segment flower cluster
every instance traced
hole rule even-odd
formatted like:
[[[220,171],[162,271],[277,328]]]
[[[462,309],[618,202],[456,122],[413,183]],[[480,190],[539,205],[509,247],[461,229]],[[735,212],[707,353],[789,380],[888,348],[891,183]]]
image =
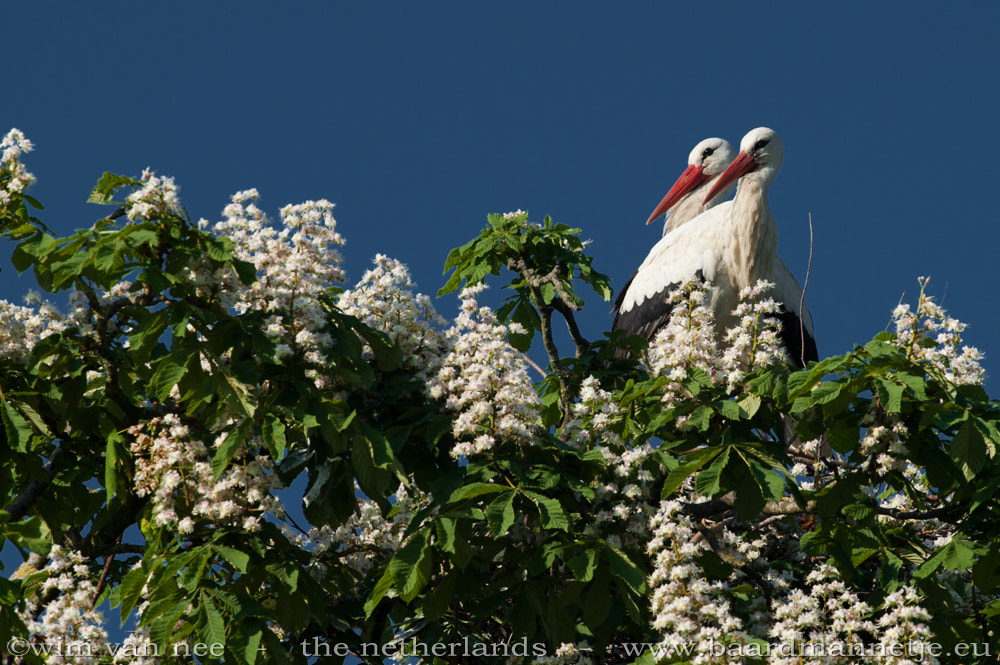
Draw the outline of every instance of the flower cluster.
[[[649,578],[649,585],[652,589],[652,627],[660,634],[662,646],[666,649],[678,644],[694,644],[699,654],[691,663],[711,662],[711,643],[745,643],[749,638],[741,620],[735,615],[727,594],[727,582],[708,580],[706,574],[695,560],[698,554],[709,548],[706,541],[697,531],[690,517],[684,513],[680,501],[664,501],[650,520],[652,536],[646,549],[653,560],[654,569]]]
[[[486,287],[480,285],[463,290],[460,315],[446,334],[449,347],[438,373],[428,381],[429,394],[434,398],[444,398],[447,410],[459,413],[453,423],[453,434],[458,441],[450,453],[455,458],[487,452],[500,441],[511,441],[521,445],[531,445],[537,434],[539,423],[539,398],[532,388],[524,360],[507,342],[507,332],[520,332],[520,326],[515,323],[506,326],[500,323],[490,308],[478,304],[477,295]]]
[[[29,152],[33,149],[33,145],[19,129],[12,128],[0,142],[2,153],[0,157],[0,206],[5,205],[11,199],[11,193],[21,193],[35,181],[35,176],[25,169],[19,158],[21,154]]]
[[[405,366],[414,370],[417,378],[425,382],[438,372],[445,345],[443,329],[445,321],[435,310],[428,296],[414,292],[414,286],[407,267],[400,262],[380,254],[375,257],[375,268],[367,271],[354,289],[345,291],[341,296],[338,304],[345,313],[355,316],[371,327],[385,333],[402,352]]]
[[[175,415],[169,414],[129,429],[129,434],[134,438],[130,448],[135,458],[135,488],[138,495],[151,497],[155,525],[175,526],[181,534],[193,532],[197,520],[217,525],[228,525],[255,532],[260,526],[260,513],[282,514],[281,504],[270,492],[279,485],[272,460],[261,450],[262,446],[254,446],[255,452],[251,457],[245,443],[235,452],[234,460],[217,481],[214,477],[211,462],[215,448],[226,436],[221,434],[211,450]]]
[[[36,599],[29,600],[21,616],[33,638],[39,643],[53,649],[56,654],[47,662],[54,663],[73,663],[88,664],[94,662],[93,656],[102,653],[107,643],[107,632],[103,627],[104,619],[102,613],[93,608],[93,603],[98,589],[91,580],[90,569],[84,564],[82,555],[76,551],[65,552],[57,546],[53,546],[44,570],[47,576],[36,593]],[[45,608],[36,619],[40,607]]]
[[[710,306],[712,295],[711,286],[691,277],[671,293],[668,299],[671,309],[670,320],[657,333],[649,348],[648,359],[651,373],[669,378],[663,401],[676,401],[687,396],[681,382],[695,369],[707,372],[714,381],[726,381],[730,393],[737,389],[746,373],[756,368],[787,361],[788,357],[780,338],[781,323],[775,316],[781,312],[781,304],[763,294],[775,285],[762,280],[740,291],[738,307],[731,313],[738,323],[724,334],[725,350],[721,355],[715,331],[715,317]]]
[[[22,365],[28,362],[32,350],[39,340],[62,330],[64,326],[61,315],[52,303],[42,300],[38,292],[31,292],[25,297],[28,307],[14,305],[5,300],[0,300],[0,357],[8,359]]]
[[[877,621],[879,644],[885,647],[884,651],[887,655],[883,661],[886,665],[905,665],[913,662],[919,657],[920,662],[935,665],[940,661],[928,647],[933,637],[928,625],[931,620],[930,613],[919,604],[920,598],[913,586],[907,585],[885,597],[883,604],[884,613]],[[907,652],[897,655],[898,645],[903,645]]]
[[[672,401],[682,399],[686,394],[680,382],[687,378],[691,370],[700,369],[714,376],[718,368],[718,351],[715,332],[715,321],[710,305],[710,286],[694,278],[690,278],[669,294],[668,302],[672,307],[669,322],[659,330],[649,346],[648,359],[650,370],[653,374],[667,377],[670,381],[663,400]]]
[[[286,529],[286,534],[294,544],[312,555],[315,565],[311,568],[318,575],[324,575],[330,564],[345,565],[361,574],[367,574],[380,565],[405,543],[404,535],[413,515],[427,503],[428,499],[421,495],[411,495],[402,485],[394,495],[393,506],[389,514],[384,516],[376,503],[360,496],[360,489],[356,492],[359,496],[354,513],[344,524],[335,529],[326,525],[311,528],[306,534],[295,534]]]
[[[573,402],[571,416],[562,427],[561,437],[568,445],[581,450],[599,449],[615,478],[594,484],[595,498],[592,504],[595,519],[584,527],[584,535],[600,536],[613,546],[622,547],[624,538],[630,545],[648,538],[647,520],[653,509],[646,499],[653,476],[642,464],[656,449],[649,443],[633,448],[627,447],[618,433],[611,428],[612,421],[619,416],[620,410],[611,393],[602,389],[595,377],[590,376],[582,382],[578,401]]]
[[[725,338],[727,346],[722,359],[722,367],[730,392],[735,391],[745,374],[753,369],[788,361],[788,354],[780,339],[781,323],[776,317],[781,311],[781,305],[772,298],[764,298],[763,294],[774,286],[772,282],[758,281],[755,285],[742,289],[739,295],[740,302],[732,314],[739,324],[727,330]]]
[[[895,470],[902,470],[906,465],[906,442],[909,432],[907,427],[900,419],[898,414],[882,414],[873,404],[873,410],[864,416],[861,423],[866,429],[865,433],[859,444],[859,452],[867,459],[873,459],[877,466],[878,473],[882,475]]]
[[[967,325],[955,319],[947,316],[945,310],[934,302],[925,292],[929,278],[920,278],[921,291],[916,312],[912,312],[908,304],[901,304],[892,312],[897,336],[896,344],[915,362],[929,363],[943,373],[945,379],[956,384],[982,384],[985,378],[985,371],[979,362],[984,356],[976,347],[961,346],[961,334]]]
[[[238,293],[238,299],[233,305],[238,312],[263,311],[273,313],[266,322],[265,333],[276,345],[277,360],[301,357],[309,366],[308,374],[320,388],[327,385],[324,370],[327,360],[325,353],[333,341],[328,331],[324,303],[328,287],[344,278],[338,246],[344,243],[332,214],[333,204],[325,200],[285,206],[280,211],[282,230],[275,229],[256,205],[257,191],[253,189],[236,193],[224,211],[225,220],[215,225],[215,231],[233,241],[235,258],[252,263],[258,270],[258,280]]]
[[[792,647],[789,654],[777,654],[772,661],[784,665],[800,664],[802,655],[815,652],[816,662],[829,663],[854,663],[855,659],[846,655],[863,646],[863,635],[873,633],[874,625],[867,617],[872,609],[858,595],[848,590],[835,568],[824,562],[806,576],[806,588],[784,584],[780,586],[781,592],[772,599],[771,606],[773,622],[768,634],[775,642]]]
[[[126,202],[127,216],[131,221],[144,220],[154,220],[164,215],[175,215],[179,216],[183,214],[178,193],[179,189],[173,178],[156,176],[154,172],[147,168],[142,174],[141,179],[144,183],[142,187],[127,197]]]
[[[621,437],[609,428],[609,423],[619,414],[619,409],[611,393],[602,389],[595,377],[589,376],[582,382],[579,395],[579,400],[573,403],[571,416],[562,427],[562,438],[572,447],[584,450],[588,450],[601,445],[616,448],[622,448]]]

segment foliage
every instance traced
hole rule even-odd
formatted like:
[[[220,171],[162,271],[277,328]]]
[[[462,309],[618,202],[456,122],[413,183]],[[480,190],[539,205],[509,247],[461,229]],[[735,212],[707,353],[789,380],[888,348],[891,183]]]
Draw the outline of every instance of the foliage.
[[[2,302],[0,364],[0,536],[23,554],[26,564],[0,584],[0,639],[108,645],[96,608],[108,601],[141,627],[118,654],[94,653],[101,661],[188,662],[193,649],[202,663],[341,662],[348,653],[366,662],[412,658],[443,662],[801,662],[763,651],[766,645],[839,644],[858,648],[996,643],[1000,605],[998,406],[983,390],[977,352],[960,348],[961,327],[922,293],[915,313],[900,308],[897,331],[795,372],[773,348],[774,308],[758,289],[744,293],[745,328],[727,339],[740,352],[704,354],[717,336],[687,335],[703,318],[696,285],[679,291],[673,326],[652,343],[616,337],[587,341],[575,320],[585,285],[610,300],[610,279],[594,270],[577,230],[517,213],[490,216],[482,235],[447,255],[445,294],[462,289],[462,313],[450,329],[413,288],[405,266],[382,256],[354,289],[342,290],[331,205],[322,201],[284,208],[276,225],[256,207],[256,191],[238,193],[214,229],[188,218],[170,178],[103,175],[90,199],[117,209],[85,229],[58,238],[33,216],[22,157],[31,144],[11,132],[0,173],[0,230],[16,244],[12,263],[48,293],[67,293],[68,314],[35,294],[26,308]],[[477,301],[485,280],[511,272],[506,302],[495,313]],[[538,339],[549,363],[545,378],[532,388],[522,354]],[[576,352],[562,357],[552,331],[556,316],[565,321]],[[614,357],[620,346],[649,362]],[[54,657],[28,653],[22,662],[44,662]],[[828,654],[814,662],[858,662]],[[870,662],[900,662],[889,651]]]

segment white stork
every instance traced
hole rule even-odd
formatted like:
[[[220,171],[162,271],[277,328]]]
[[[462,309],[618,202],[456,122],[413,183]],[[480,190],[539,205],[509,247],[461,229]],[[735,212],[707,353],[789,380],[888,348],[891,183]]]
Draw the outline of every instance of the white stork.
[[[663,235],[695,218],[706,210],[725,200],[736,186],[735,181],[710,200],[703,202],[703,193],[707,192],[736,156],[736,151],[728,141],[720,138],[708,138],[698,143],[689,154],[688,166],[668,192],[647,220],[647,225],[663,214],[667,213],[663,230]]]
[[[775,297],[784,304],[782,338],[795,365],[818,359],[811,316],[803,304],[800,313],[801,288],[790,271],[776,254],[777,226],[767,201],[767,190],[780,169],[784,150],[780,137],[769,128],[757,128],[743,137],[740,153],[724,173],[715,178],[701,203],[707,210],[696,217],[670,214],[663,236],[619,294],[613,330],[622,330],[651,339],[669,319],[670,308],[666,301],[669,292],[691,276],[713,284],[711,304],[720,334],[735,323],[732,315],[741,289],[765,278],[775,283]],[[702,157],[699,164],[697,145],[689,160],[691,164],[651,216],[650,221],[680,201],[677,210],[694,211],[698,187],[713,175]],[[739,184],[734,200],[716,205],[737,180]]]

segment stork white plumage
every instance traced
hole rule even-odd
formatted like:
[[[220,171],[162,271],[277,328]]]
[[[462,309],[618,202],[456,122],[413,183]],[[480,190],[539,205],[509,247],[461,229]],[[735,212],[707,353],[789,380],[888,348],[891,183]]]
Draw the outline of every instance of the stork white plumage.
[[[707,210],[694,218],[671,214],[667,222],[668,233],[658,242],[619,294],[613,330],[622,330],[651,339],[669,319],[670,308],[666,301],[669,292],[691,276],[713,284],[711,304],[720,333],[735,324],[732,315],[741,289],[763,278],[775,282],[776,298],[784,303],[782,338],[793,362],[798,365],[818,359],[811,317],[804,303],[800,310],[801,287],[776,253],[778,239],[777,226],[767,201],[767,190],[780,169],[784,150],[780,137],[769,128],[757,128],[746,135],[741,143],[741,151],[729,167],[713,181],[700,204]],[[691,195],[706,179],[703,164],[701,181],[690,175],[681,177],[651,216],[652,220],[687,196],[683,202],[691,211]],[[717,205],[728,189],[739,182],[735,199]],[[693,163],[685,173],[691,172],[699,166]],[[694,150],[689,161],[695,163],[697,155]]]

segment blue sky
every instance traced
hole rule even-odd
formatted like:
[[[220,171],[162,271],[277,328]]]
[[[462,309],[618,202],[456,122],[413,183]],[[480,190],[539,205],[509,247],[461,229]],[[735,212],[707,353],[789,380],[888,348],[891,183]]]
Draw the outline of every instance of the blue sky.
[[[87,226],[106,212],[84,201],[103,170],[137,175],[146,167],[176,178],[189,214],[217,221],[231,193],[255,186],[272,217],[283,204],[324,197],[334,202],[351,284],[379,251],[408,263],[422,292],[436,293],[446,252],[476,235],[490,213],[522,209],[582,228],[598,268],[622,284],[658,238],[662,225],[643,222],[683,168],[689,148],[706,136],[721,136],[735,143],[752,127],[768,125],[783,135],[787,157],[769,198],[780,228],[780,255],[802,280],[808,259],[810,212],[815,226],[815,251],[808,293],[821,356],[844,352],[883,329],[903,292],[915,302],[918,275],[932,276],[931,290],[952,314],[970,324],[965,339],[985,351],[988,371],[1000,358],[1000,313],[991,278],[999,237],[993,197],[1000,146],[994,126],[1000,101],[1000,6],[995,3],[611,3],[557,2],[296,3],[277,9],[273,3],[18,3],[4,8],[5,80],[0,126],[21,128],[37,146],[27,163],[39,181],[31,192],[48,207],[42,219],[58,231]],[[1,250],[0,297],[18,301],[33,284],[29,274],[18,278]],[[581,322],[586,336],[596,338],[611,326],[610,306],[591,297]],[[455,313],[455,300],[449,297],[438,306],[447,317]]]

